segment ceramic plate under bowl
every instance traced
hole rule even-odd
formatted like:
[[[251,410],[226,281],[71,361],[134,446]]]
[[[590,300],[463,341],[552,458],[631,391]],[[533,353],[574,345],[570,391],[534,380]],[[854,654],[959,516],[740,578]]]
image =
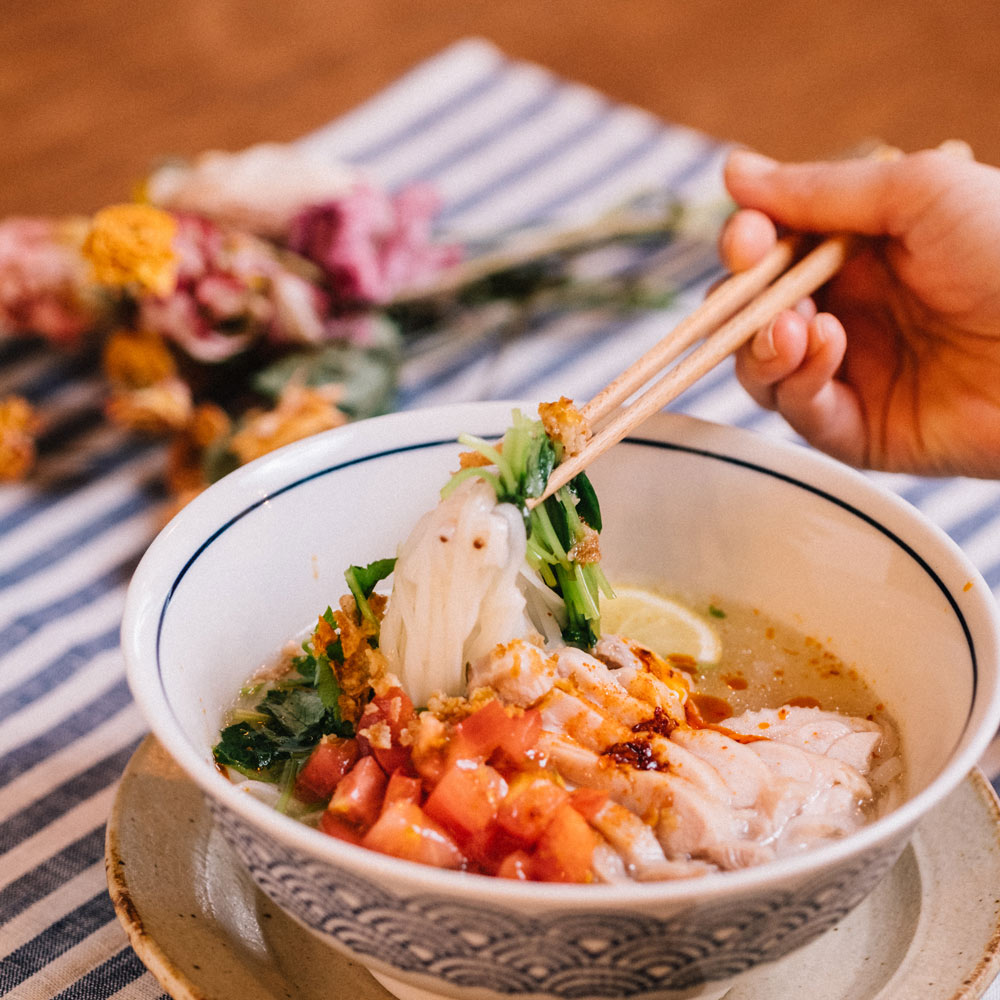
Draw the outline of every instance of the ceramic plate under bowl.
[[[1000,724],[1000,622],[989,586],[954,543],[899,498],[828,458],[736,429],[665,413],[600,458],[590,472],[605,515],[601,551],[610,578],[651,579],[700,595],[734,595],[817,640],[870,679],[901,731],[906,798],[898,807],[845,838],[767,864],[691,879],[582,886],[527,884],[445,871],[342,843],[281,814],[220,776],[211,759],[220,724],[249,673],[272,657],[343,589],[343,569],[393,553],[412,526],[415,512],[431,508],[457,462],[459,429],[494,438],[510,424],[510,401],[407,412],[355,423],[290,445],[241,468],[194,499],[150,545],[130,584],[121,633],[131,689],[153,732],[183,769],[210,797],[219,829],[267,896],[331,947],[355,957],[410,1000],[415,989],[464,1000],[623,998],[719,997],[753,966],[777,960],[828,930],[865,897],[899,858],[917,822],[961,785]],[[948,683],[927,683],[944,664]]]
[[[215,828],[201,793],[151,736],[137,749],[122,779],[108,828],[106,861],[111,899],[137,953],[163,987],[176,1000],[328,1000],[332,996],[364,1000],[385,1000],[390,996],[363,967],[329,949],[288,918],[254,886]],[[728,993],[725,1000],[895,1000],[928,997],[970,1000],[981,997],[1000,969],[1000,803],[978,770],[924,820],[898,863],[877,889],[830,932],[781,961],[758,969]]]

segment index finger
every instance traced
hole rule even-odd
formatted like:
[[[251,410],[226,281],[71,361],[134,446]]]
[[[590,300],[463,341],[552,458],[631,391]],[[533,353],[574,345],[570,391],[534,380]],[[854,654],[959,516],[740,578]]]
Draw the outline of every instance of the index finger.
[[[725,168],[726,186],[736,201],[745,209],[752,208],[766,213],[779,223],[795,229],[815,232],[848,231],[869,235],[899,235],[913,216],[946,187],[961,161],[946,153],[931,151],[892,160],[856,159],[822,162],[783,164],[749,151],[737,150],[730,155]]]

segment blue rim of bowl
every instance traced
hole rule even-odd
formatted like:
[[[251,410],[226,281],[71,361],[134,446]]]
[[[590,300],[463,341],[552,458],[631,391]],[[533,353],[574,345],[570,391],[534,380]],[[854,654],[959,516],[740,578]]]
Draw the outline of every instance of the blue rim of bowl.
[[[978,686],[978,664],[975,644],[965,616],[951,591],[939,575],[915,549],[877,519],[844,500],[819,487],[752,461],[702,448],[649,438],[627,437],[623,443],[678,452],[718,461],[771,477],[815,495],[853,515],[884,535],[916,562],[944,595],[961,626],[969,651],[972,673],[972,696],[966,718],[966,726],[971,716]],[[447,437],[378,451],[352,458],[314,471],[257,498],[222,524],[199,545],[177,573],[164,598],[157,623],[155,651],[157,678],[161,691],[175,721],[179,722],[166,694],[161,661],[161,640],[168,608],[184,577],[208,548],[237,523],[257,509],[285,493],[343,469],[403,453],[455,445],[455,437]]]

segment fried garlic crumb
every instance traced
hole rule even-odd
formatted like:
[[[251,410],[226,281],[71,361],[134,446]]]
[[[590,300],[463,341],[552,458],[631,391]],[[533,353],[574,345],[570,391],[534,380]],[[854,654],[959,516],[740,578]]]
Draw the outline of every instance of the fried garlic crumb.
[[[380,749],[391,749],[392,745],[392,734],[389,726],[383,719],[359,730],[357,736],[365,738],[373,748]]]
[[[447,725],[454,725],[470,715],[489,701],[497,699],[496,692],[488,687],[479,687],[466,696],[449,696],[437,691],[428,700],[427,710]]]
[[[359,615],[354,597],[348,594],[341,597],[339,610],[333,612],[341,644],[343,663],[336,668],[341,690],[339,704],[342,718],[357,722],[368,699],[369,688],[380,694],[399,681],[389,672],[387,660],[380,650],[371,646],[369,640],[375,636],[375,627]],[[369,598],[369,604],[377,619],[381,620],[387,601],[384,595],[373,593]]]
[[[484,467],[491,464],[490,460],[480,452],[474,451],[466,451],[459,454],[459,463],[460,469]]]
[[[588,564],[600,562],[601,558],[599,533],[588,525],[582,523],[583,535],[570,549],[567,554],[570,560],[574,561],[582,566]]]
[[[590,429],[586,420],[569,398],[563,396],[558,401],[549,403],[542,402],[537,409],[544,428],[549,437],[559,441],[563,446],[565,457],[571,457],[581,452],[590,437]]]

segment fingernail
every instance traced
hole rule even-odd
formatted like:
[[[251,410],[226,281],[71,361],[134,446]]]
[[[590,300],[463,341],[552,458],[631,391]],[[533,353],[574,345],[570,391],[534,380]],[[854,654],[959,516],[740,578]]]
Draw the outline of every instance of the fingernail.
[[[766,327],[761,329],[755,336],[751,344],[751,352],[755,360],[762,362],[770,361],[777,356],[777,352],[774,341],[774,326],[773,322]]]
[[[833,334],[833,326],[835,322],[832,317],[821,312],[815,316],[811,324],[806,351],[806,358],[811,357],[819,353],[827,344]]]
[[[748,150],[736,150],[731,155],[729,167],[734,169],[744,176],[751,177],[761,177],[772,171],[778,164],[776,160],[758,153]]]
[[[824,348],[827,339],[825,330],[822,324],[819,323],[814,325],[807,342],[805,357],[810,358],[818,354]]]

